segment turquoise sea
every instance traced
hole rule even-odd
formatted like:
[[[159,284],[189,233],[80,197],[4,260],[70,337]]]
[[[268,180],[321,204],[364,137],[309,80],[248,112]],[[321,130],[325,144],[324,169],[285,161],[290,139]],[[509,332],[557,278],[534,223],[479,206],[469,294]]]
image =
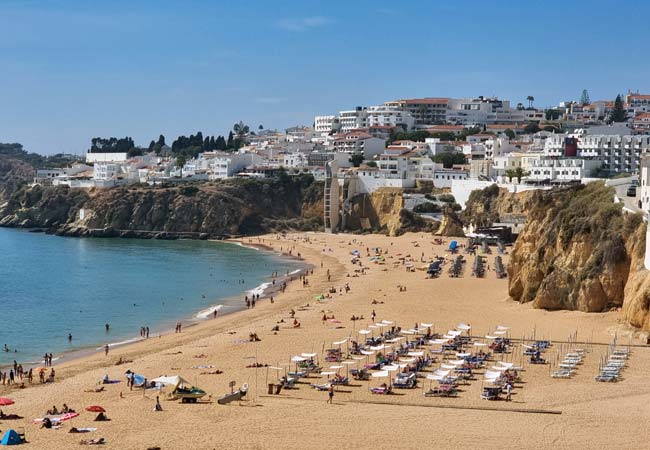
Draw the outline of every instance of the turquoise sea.
[[[11,229],[0,228],[0,349],[7,345],[11,352],[0,351],[0,366],[12,363],[14,359],[23,364],[37,363],[45,352],[51,352],[57,357],[68,351],[101,347],[107,343],[118,343],[139,337],[140,326],[149,326],[151,338],[172,328],[179,319],[186,325],[207,315],[211,307],[225,303],[219,314],[235,310],[242,306],[245,291],[252,290],[269,281],[273,270],[282,274],[305,266],[302,262],[228,243],[182,240],[172,241],[128,239],[68,238]],[[111,331],[104,330],[107,322]]]

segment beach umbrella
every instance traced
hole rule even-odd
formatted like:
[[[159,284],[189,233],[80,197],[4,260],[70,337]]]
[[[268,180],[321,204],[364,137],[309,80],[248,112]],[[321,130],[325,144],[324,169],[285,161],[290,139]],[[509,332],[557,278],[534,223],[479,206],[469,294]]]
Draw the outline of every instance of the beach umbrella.
[[[15,403],[12,399],[4,397],[0,397],[0,406],[7,406],[12,405]]]
[[[104,408],[100,406],[96,405],[85,407],[86,411],[100,413],[104,413],[106,412]]]

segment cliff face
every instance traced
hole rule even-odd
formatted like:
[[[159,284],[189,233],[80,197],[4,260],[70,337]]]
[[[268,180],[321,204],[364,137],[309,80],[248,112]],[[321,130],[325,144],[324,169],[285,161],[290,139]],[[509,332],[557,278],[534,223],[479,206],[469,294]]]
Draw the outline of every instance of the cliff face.
[[[482,190],[473,191],[470,195],[465,207],[460,216],[461,220],[467,225],[484,226],[489,226],[493,223],[502,221],[507,218],[518,217],[523,217],[530,208],[538,201],[541,191],[526,191],[519,193],[511,193],[506,189],[501,189],[495,184]]]
[[[0,155],[0,205],[10,197],[12,193],[16,192],[19,188],[30,181],[34,176],[34,169],[27,163],[15,158],[4,155]]]
[[[533,303],[535,307],[553,310],[560,309],[579,310],[589,312],[603,311],[624,305],[627,300],[626,287],[628,280],[637,276],[637,261],[644,248],[645,238],[642,243],[634,237],[645,236],[640,230],[646,228],[639,215],[623,215],[620,204],[613,204],[613,191],[600,183],[592,183],[588,185],[550,191],[538,191],[528,212],[528,220],[514,247],[508,268],[510,296],[516,301]]]
[[[396,236],[406,232],[434,232],[438,226],[437,222],[428,221],[404,209],[403,190],[399,188],[379,188],[371,194],[358,195],[351,200],[349,213],[346,218],[346,230],[369,230],[378,231],[385,230],[389,236]]]
[[[210,236],[255,233],[287,229],[316,230],[322,226],[323,191],[322,184],[307,178],[283,178],[271,180],[227,180],[220,182],[172,187],[124,187],[87,191],[62,187],[50,188],[39,187],[24,188],[13,194],[5,206],[0,209],[0,226],[50,228],[61,234],[86,235],[88,230],[103,229],[115,230],[107,235],[135,235],[129,232],[195,233]]]

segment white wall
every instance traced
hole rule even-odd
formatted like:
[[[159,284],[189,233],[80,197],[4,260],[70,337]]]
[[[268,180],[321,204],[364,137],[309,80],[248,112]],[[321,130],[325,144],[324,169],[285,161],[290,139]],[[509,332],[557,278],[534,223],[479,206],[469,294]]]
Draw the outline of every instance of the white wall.
[[[127,153],[86,153],[86,163],[103,162],[122,162],[126,161],[127,157]]]

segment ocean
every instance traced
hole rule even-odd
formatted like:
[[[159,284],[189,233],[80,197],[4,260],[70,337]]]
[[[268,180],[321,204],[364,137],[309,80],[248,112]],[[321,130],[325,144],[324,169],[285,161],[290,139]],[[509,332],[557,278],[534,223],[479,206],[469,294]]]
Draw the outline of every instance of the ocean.
[[[107,343],[114,344],[139,339],[140,326],[150,326],[150,338],[171,330],[179,319],[187,325],[189,321],[205,319],[214,308],[222,305],[219,315],[241,308],[245,291],[252,291],[269,282],[273,271],[283,274],[305,267],[304,262],[230,243],[184,240],[169,241],[108,238],[69,238],[4,228],[0,228],[0,350],[6,345],[11,352],[0,351],[0,368],[16,360],[24,365],[40,362],[45,351],[59,357],[69,351],[98,348]],[[108,322],[110,329],[106,333],[105,326]]]

